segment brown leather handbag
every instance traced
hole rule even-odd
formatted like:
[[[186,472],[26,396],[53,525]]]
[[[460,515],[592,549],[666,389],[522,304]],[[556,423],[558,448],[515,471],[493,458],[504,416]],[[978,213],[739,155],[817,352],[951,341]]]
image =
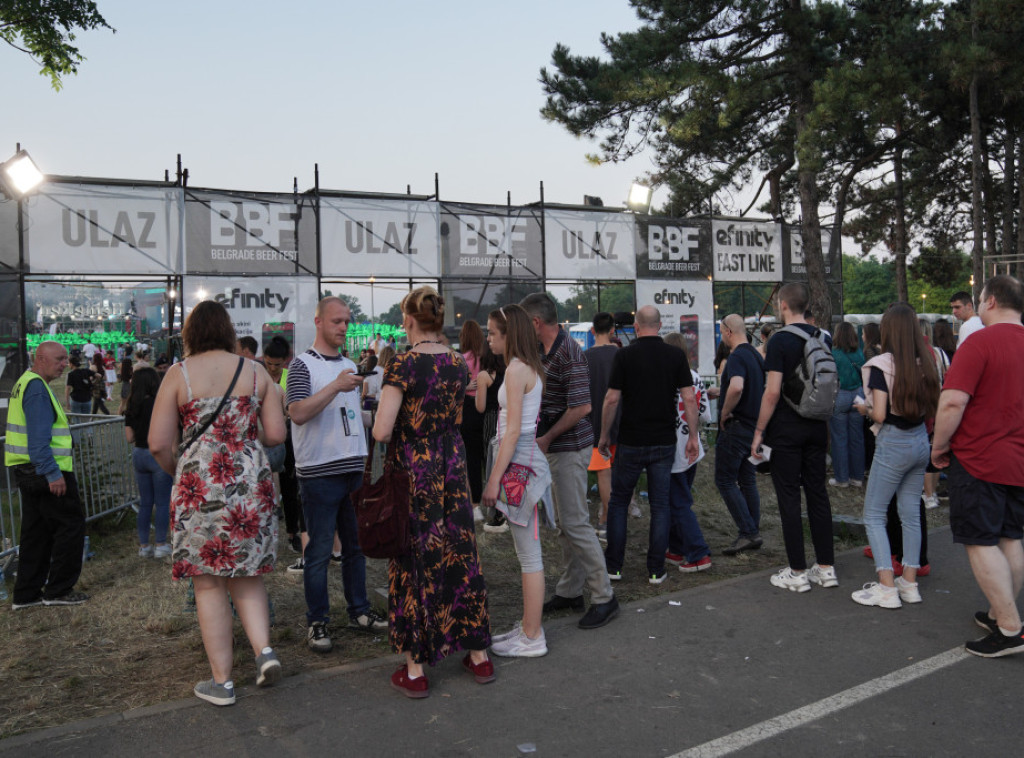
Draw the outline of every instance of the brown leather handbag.
[[[365,556],[380,559],[401,557],[409,551],[410,543],[409,529],[412,482],[408,471],[394,465],[396,449],[393,439],[385,455],[382,475],[376,482],[372,482],[372,451],[367,455],[362,486],[351,495],[356,514],[360,547]]]

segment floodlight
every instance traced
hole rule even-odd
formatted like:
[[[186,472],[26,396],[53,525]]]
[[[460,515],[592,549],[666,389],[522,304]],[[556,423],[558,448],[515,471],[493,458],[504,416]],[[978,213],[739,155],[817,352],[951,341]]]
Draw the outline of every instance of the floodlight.
[[[0,187],[6,195],[12,199],[19,199],[33,190],[43,182],[45,177],[25,150],[19,150],[17,154],[7,161],[0,165]]]
[[[653,191],[651,187],[634,181],[631,187],[627,203],[630,208],[636,211],[640,211],[645,213],[649,212],[652,199]]]

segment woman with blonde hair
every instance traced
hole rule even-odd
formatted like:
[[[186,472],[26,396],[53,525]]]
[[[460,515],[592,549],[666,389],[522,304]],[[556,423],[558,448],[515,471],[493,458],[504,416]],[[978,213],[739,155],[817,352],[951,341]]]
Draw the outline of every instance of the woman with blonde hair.
[[[497,655],[511,657],[538,657],[547,654],[546,638],[541,623],[545,590],[539,528],[539,503],[543,500],[547,524],[554,524],[554,514],[550,509],[550,499],[544,496],[552,481],[547,459],[536,443],[536,426],[542,398],[544,372],[531,319],[519,305],[508,305],[490,313],[488,320],[488,343],[493,354],[505,356],[506,366],[503,383],[498,392],[499,412],[496,436],[492,442],[493,466],[482,495],[484,507],[496,508],[504,515],[510,527],[522,574],[523,600],[523,617],[511,631],[493,638],[491,650]],[[516,496],[508,486],[501,492],[502,479],[513,465],[518,476],[520,491]],[[519,502],[507,502],[517,497]]]
[[[459,428],[468,378],[465,360],[440,340],[444,322],[444,301],[433,288],[421,287],[409,293],[402,301],[403,326],[412,347],[410,351],[397,356],[387,365],[373,431],[375,440],[393,443],[388,452],[394,465],[408,471],[413,484],[410,500],[410,544],[406,555],[389,560],[389,637],[392,648],[405,654],[405,663],[391,677],[391,686],[409,698],[424,698],[430,694],[423,664],[435,665],[456,651],[467,650],[462,666],[481,684],[495,681],[494,668],[487,654],[490,638],[486,583],[480,570],[465,464],[465,452]]]
[[[194,695],[219,707],[234,704],[232,603],[256,656],[257,686],[272,684],[281,676],[281,665],[270,646],[268,599],[262,575],[273,570],[276,558],[277,524],[272,476],[264,447],[284,443],[286,432],[281,403],[269,375],[260,364],[234,355],[236,335],[227,311],[216,301],[202,301],[191,311],[181,332],[187,358],[167,371],[155,400],[148,438],[150,452],[164,470],[175,477],[171,499],[172,577],[193,579],[197,616],[213,678],[196,684]],[[257,435],[262,423],[263,444]]]
[[[916,603],[922,600],[916,581],[921,549],[920,496],[930,452],[925,420],[935,415],[940,388],[935,359],[920,330],[914,309],[906,303],[893,303],[883,315],[881,325],[881,354],[866,362],[861,372],[867,403],[858,406],[862,413],[868,413],[875,423],[872,428],[877,437],[874,459],[865,494],[864,519],[878,578],[852,594],[852,599],[859,604],[893,609],[901,607],[903,602]],[[891,557],[891,548],[886,531],[886,510],[895,492],[903,535],[903,576],[895,577]]]

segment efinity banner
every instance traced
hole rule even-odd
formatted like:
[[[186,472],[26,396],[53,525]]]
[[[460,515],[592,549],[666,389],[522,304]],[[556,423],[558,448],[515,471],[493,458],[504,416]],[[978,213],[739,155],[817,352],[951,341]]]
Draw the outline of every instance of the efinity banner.
[[[174,274],[181,270],[180,217],[181,190],[177,188],[125,187],[113,185],[79,185],[51,183],[24,200],[26,257],[29,273],[161,275]]]
[[[543,250],[540,211],[535,208],[442,203],[439,231],[443,275],[448,276],[489,278],[538,279],[543,275]]]
[[[708,279],[713,272],[711,236],[711,223],[707,220],[687,220],[659,217],[637,216],[635,221],[636,235],[636,255],[637,277],[641,279]]]
[[[316,221],[312,198],[308,196],[243,194],[222,192],[185,190],[186,246],[185,271],[190,274],[241,273],[256,275],[316,275]]]
[[[230,315],[237,337],[253,336],[260,345],[260,353],[274,334],[282,334],[298,352],[311,346],[315,338],[314,314],[319,292],[317,279],[313,277],[256,277],[241,275],[232,277],[214,276],[185,276],[183,282],[182,300],[186,316],[199,302],[210,299],[222,304]]]
[[[367,276],[434,278],[440,276],[438,234],[438,203],[418,200],[329,197],[320,197],[321,267],[321,276]]]
[[[733,220],[714,220],[712,224],[712,238],[714,261],[714,278],[718,281],[745,282],[778,282],[783,280],[783,234],[781,224],[770,222],[752,222]]]
[[[681,332],[685,338],[690,366],[702,375],[714,374],[715,328],[715,316],[712,282],[705,278],[700,280],[637,279],[636,284],[636,300],[638,308],[647,305],[652,305],[658,309],[662,318],[661,335],[671,332]]]
[[[546,275],[548,279],[591,280],[631,280],[636,278],[637,266],[634,244],[634,215],[623,213],[544,209],[546,261]]]

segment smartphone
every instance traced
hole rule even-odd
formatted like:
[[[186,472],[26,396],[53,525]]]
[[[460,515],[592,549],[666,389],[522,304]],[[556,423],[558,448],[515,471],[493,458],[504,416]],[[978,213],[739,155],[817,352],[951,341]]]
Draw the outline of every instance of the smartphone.
[[[376,372],[372,369],[370,370],[359,370],[355,372],[355,376],[365,377],[374,375]]]

